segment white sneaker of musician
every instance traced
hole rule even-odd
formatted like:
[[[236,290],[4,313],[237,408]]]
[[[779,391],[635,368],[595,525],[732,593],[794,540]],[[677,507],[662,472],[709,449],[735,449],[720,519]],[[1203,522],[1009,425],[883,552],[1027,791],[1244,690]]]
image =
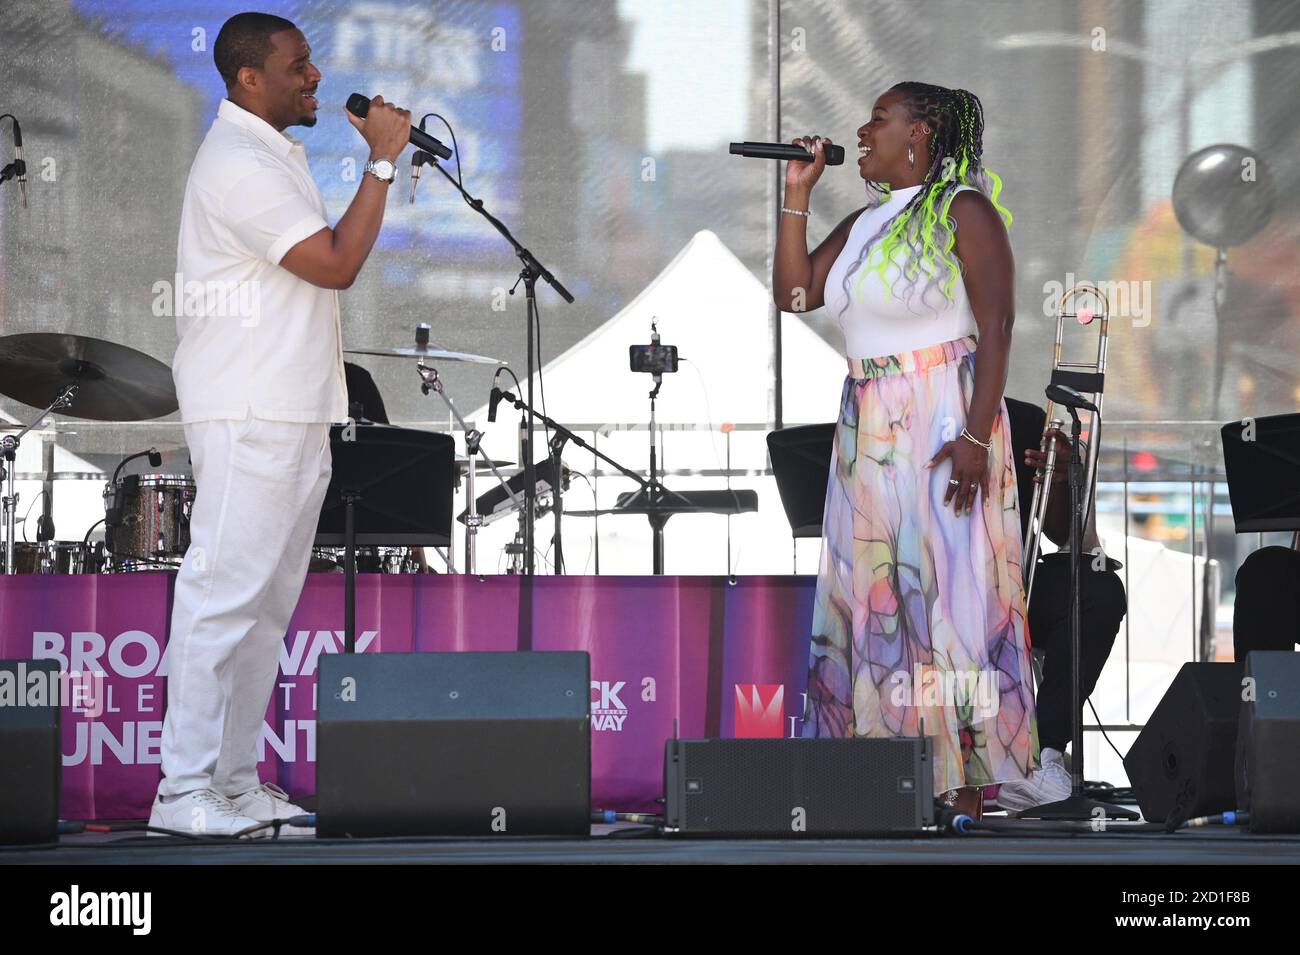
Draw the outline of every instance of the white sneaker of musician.
[[[1041,767],[1033,771],[1029,779],[1000,784],[997,799],[998,805],[1011,814],[1065,799],[1070,795],[1072,787],[1071,777],[1064,764],[1063,753],[1050,747],[1043,747],[1041,754]]]
[[[245,813],[229,799],[212,789],[200,789],[173,796],[155,796],[149,820],[150,828],[197,835],[216,836],[235,836],[263,821]],[[257,837],[269,836],[269,830],[260,830],[250,835]],[[150,832],[149,835],[166,835],[160,832]]]
[[[269,822],[277,819],[286,821],[295,816],[305,815],[306,811],[289,800],[288,793],[273,783],[263,783],[253,789],[246,792],[228,797],[233,806],[241,813],[260,822]],[[281,835],[314,835],[314,828],[285,826],[282,830]]]

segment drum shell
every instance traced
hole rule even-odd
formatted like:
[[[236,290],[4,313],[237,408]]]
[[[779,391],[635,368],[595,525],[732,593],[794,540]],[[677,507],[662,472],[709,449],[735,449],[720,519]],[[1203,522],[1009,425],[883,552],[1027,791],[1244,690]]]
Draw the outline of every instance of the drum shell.
[[[14,546],[15,574],[57,574],[62,575],[103,573],[106,562],[103,544],[97,543],[85,543],[78,541],[50,541],[37,543],[29,542],[16,542]]]
[[[190,518],[196,490],[192,476],[177,474],[145,474],[121,479],[105,490],[106,517],[111,517],[116,506],[116,522],[106,521],[105,538],[108,551],[112,554],[114,571],[178,568],[190,542]]]

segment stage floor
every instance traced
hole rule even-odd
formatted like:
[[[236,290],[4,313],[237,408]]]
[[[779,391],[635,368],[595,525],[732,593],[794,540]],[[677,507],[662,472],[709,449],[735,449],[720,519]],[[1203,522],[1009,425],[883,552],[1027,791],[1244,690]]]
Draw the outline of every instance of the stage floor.
[[[0,849],[0,864],[70,865],[373,864],[825,864],[1036,864],[1113,865],[1211,865],[1300,864],[1300,836],[1260,836],[1237,830],[1196,830],[1171,835],[1158,831],[1057,834],[980,833],[883,839],[727,840],[635,835],[635,827],[596,826],[590,839],[520,837],[334,840],[298,837],[202,845],[183,840],[122,833],[89,833],[63,837],[58,846]]]

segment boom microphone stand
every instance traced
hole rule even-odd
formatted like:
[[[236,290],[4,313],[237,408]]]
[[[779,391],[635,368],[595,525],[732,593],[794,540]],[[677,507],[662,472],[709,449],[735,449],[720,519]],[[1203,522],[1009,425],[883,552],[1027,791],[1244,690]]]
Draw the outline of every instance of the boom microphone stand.
[[[524,464],[527,476],[525,487],[525,574],[532,575],[535,571],[534,536],[536,484],[536,467],[533,454],[535,353],[534,327],[540,328],[540,317],[537,306],[535,290],[536,281],[541,277],[570,305],[575,301],[573,296],[548,269],[543,266],[530,251],[519,243],[507,227],[485,209],[482,200],[475,198],[433,158],[424,163],[434,166],[462,195],[469,206],[482,215],[510,244],[523,264],[518,281],[523,281],[525,286],[527,321],[527,406],[526,410],[527,420],[524,448]]]
[[[557,573],[560,567],[558,560],[561,553],[561,469],[560,453],[566,443],[571,442],[605,462],[625,476],[639,484],[642,492],[650,492],[653,482],[661,492],[668,493],[657,481],[652,456],[652,481],[648,481],[639,473],[619,463],[558,422],[541,412],[534,412],[526,401],[508,391],[501,391],[501,400],[526,413],[531,413],[543,422],[544,426],[555,432],[550,447],[556,477],[553,489],[555,520],[555,545],[557,557]],[[660,541],[658,553],[662,553],[662,545]]]

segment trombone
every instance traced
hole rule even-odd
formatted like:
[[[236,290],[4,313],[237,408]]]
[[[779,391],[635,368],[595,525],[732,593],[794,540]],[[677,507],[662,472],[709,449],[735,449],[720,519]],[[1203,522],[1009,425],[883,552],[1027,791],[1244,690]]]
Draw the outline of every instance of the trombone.
[[[1081,283],[1069,289],[1063,294],[1057,307],[1057,324],[1050,383],[1070,387],[1090,398],[1098,413],[1087,412],[1086,470],[1083,487],[1084,526],[1090,512],[1100,443],[1102,406],[1106,363],[1109,314],[1109,302],[1103,292],[1093,283]],[[1022,550],[1025,585],[1025,606],[1028,610],[1056,461],[1056,441],[1048,439],[1048,430],[1064,428],[1064,417],[1057,413],[1056,402],[1049,400],[1046,412],[1046,423],[1039,447],[1046,455],[1043,466],[1038,473],[1042,479],[1035,486],[1028,529]],[[1095,362],[1064,362],[1061,357],[1066,317],[1076,319],[1081,326],[1098,321],[1098,342]],[[1069,311],[1074,299],[1084,295],[1094,296],[1100,305],[1100,310],[1088,309]]]

